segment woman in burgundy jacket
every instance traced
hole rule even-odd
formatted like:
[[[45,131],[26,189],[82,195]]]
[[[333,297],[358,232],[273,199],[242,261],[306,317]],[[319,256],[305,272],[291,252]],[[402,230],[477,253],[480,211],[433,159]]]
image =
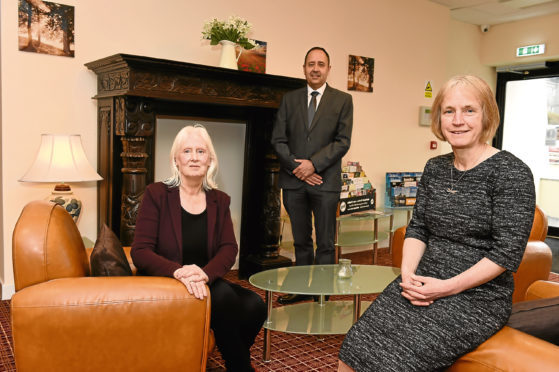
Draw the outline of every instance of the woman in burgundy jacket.
[[[207,296],[206,283],[209,287],[211,296],[211,327],[214,331],[217,346],[221,353],[228,371],[253,371],[250,361],[250,349],[266,318],[266,307],[259,295],[238,285],[229,282],[222,277],[233,267],[238,250],[229,209],[230,196],[216,189],[215,180],[218,162],[211,139],[203,125],[185,126],[177,135],[171,149],[171,167],[174,174],[169,179],[149,185],[144,194],[136,223],[135,235],[131,253],[134,264],[138,269],[140,275],[167,276],[180,280],[191,294],[201,299]]]

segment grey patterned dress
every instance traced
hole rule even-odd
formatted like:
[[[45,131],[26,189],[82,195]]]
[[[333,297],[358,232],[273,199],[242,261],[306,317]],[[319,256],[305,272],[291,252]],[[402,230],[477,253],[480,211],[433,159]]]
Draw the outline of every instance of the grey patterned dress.
[[[419,185],[417,200],[406,236],[418,239],[426,243],[427,247],[416,271],[418,275],[447,279],[463,272],[485,257],[507,269],[503,274],[484,284],[455,295],[439,299],[427,307],[414,306],[402,296],[399,277],[384,290],[347,334],[339,353],[340,359],[357,371],[432,371],[447,367],[462,355],[474,349],[505,325],[510,314],[514,283],[512,275],[521,261],[531,228],[535,206],[534,182],[530,170],[524,163],[509,152],[501,151],[465,173],[452,169],[456,193],[449,193],[453,153],[439,156],[428,161]]]

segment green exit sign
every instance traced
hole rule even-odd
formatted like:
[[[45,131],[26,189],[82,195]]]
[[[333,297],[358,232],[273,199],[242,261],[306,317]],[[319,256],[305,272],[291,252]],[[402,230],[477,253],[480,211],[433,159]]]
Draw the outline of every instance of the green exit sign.
[[[517,51],[516,56],[519,57],[536,55],[543,54],[545,51],[545,44],[540,44],[538,45],[534,45],[521,47],[517,48]]]

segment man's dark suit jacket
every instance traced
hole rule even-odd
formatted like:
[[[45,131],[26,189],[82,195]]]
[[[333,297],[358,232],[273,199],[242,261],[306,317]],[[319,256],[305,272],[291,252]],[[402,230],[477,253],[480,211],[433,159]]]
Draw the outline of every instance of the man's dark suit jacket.
[[[300,164],[293,159],[309,159],[313,164],[317,173],[322,177],[323,184],[314,187],[320,190],[341,192],[341,160],[348,150],[350,146],[353,118],[353,107],[351,95],[333,88],[327,85],[310,127],[307,126],[308,118],[308,104],[307,87],[295,90],[284,95],[277,114],[271,141],[280,161],[281,167],[279,179],[279,187],[286,189],[296,189],[303,186],[304,182],[295,177],[292,172]]]
[[[133,262],[141,275],[173,277],[174,271],[182,267],[182,251],[181,206],[179,192],[179,187],[169,187],[161,182],[157,182],[148,186],[145,191],[137,219],[134,239],[131,251]],[[230,197],[223,192],[214,189],[206,192],[208,259],[208,264],[202,268],[209,278],[209,283],[226,274],[234,264],[238,250],[229,209]]]

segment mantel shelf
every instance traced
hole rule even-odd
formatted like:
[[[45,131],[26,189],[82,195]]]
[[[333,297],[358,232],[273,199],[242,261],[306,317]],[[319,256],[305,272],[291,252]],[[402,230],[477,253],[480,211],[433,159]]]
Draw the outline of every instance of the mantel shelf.
[[[208,102],[242,106],[272,107],[277,109],[284,93],[295,88],[304,86],[306,80],[288,77],[242,71],[224,68],[170,60],[125,54],[117,54],[84,64],[98,75],[98,91],[95,99],[123,95],[128,95],[163,99],[182,100],[204,103]]]

